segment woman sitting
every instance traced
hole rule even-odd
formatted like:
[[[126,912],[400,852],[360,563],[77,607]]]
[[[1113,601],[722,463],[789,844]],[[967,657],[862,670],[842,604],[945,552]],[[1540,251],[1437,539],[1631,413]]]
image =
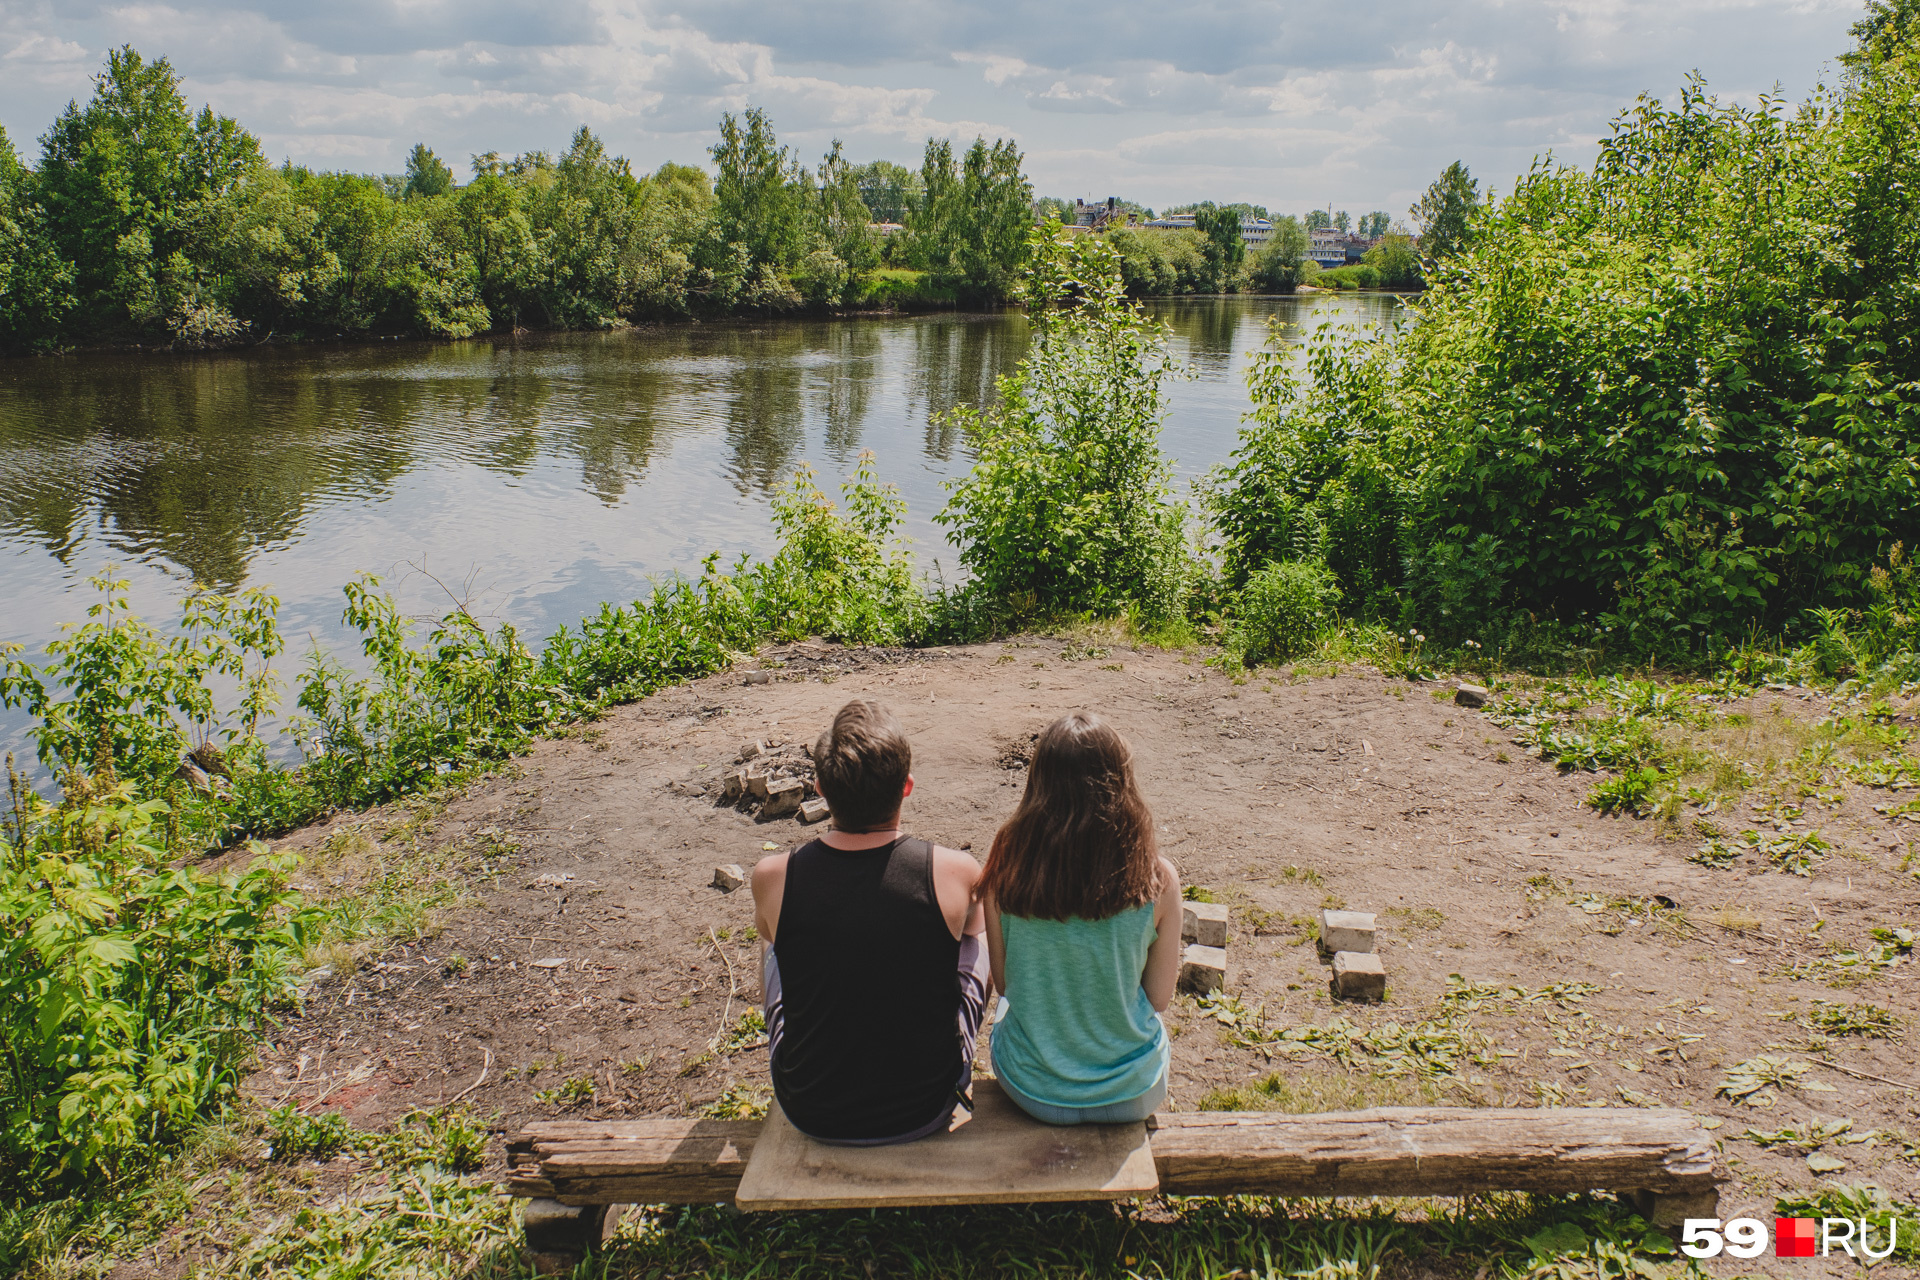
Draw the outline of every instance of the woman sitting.
[[[980,883],[994,986],[1005,995],[991,1037],[992,1066],[1006,1095],[1033,1117],[1052,1125],[1141,1121],[1166,1099],[1170,1040],[1158,1015],[1170,1001],[1178,974],[1182,904],[1177,870],[1158,854],[1151,812],[1135,785],[1129,747],[1121,736],[1096,716],[1075,713],[1050,724],[1037,741],[1023,800],[996,836]]]

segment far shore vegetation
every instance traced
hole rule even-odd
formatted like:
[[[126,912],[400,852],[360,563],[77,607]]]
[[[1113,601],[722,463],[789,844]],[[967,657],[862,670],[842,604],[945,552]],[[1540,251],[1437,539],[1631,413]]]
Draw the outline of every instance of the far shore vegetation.
[[[777,139],[772,121],[758,108],[722,118],[707,168],[670,162],[641,174],[583,125],[561,151],[470,156],[466,182],[425,143],[415,145],[401,174],[359,174],[268,162],[257,139],[233,118],[188,106],[171,65],[127,47],[112,51],[87,103],[72,102],[41,137],[38,161],[30,165],[0,128],[0,355],[102,345],[195,349],[324,338],[461,337],[526,329],[601,329],[672,318],[995,306],[1012,302],[1032,225],[1074,211],[1060,199],[1036,199],[1012,140],[928,141],[918,170],[883,160],[855,164],[837,142],[811,166]],[[1250,254],[1240,224],[1265,208],[1201,203],[1192,230],[1111,229],[1131,296],[1293,291],[1319,274],[1308,252],[1311,231],[1350,223],[1347,212],[1273,218],[1272,235]],[[1362,263],[1325,273],[1320,288],[1417,288],[1423,272],[1409,231],[1379,211],[1362,216],[1360,230],[1380,239]]]
[[[0,851],[0,1269],[42,1277],[108,1273],[223,1177],[221,1159],[294,1124],[238,1097],[252,1045],[323,957],[406,929],[405,897],[338,899],[300,889],[290,854],[194,863],[336,811],[414,799],[507,761],[536,740],[785,638],[917,646],[1099,623],[1149,643],[1202,648],[1224,670],[1366,664],[1413,682],[1462,675],[1513,694],[1494,708],[1518,744],[1591,779],[1594,808],[1673,822],[1733,789],[1920,786],[1908,732],[1920,688],[1920,152],[1920,4],[1875,0],[1833,86],[1801,104],[1728,105],[1696,82],[1623,111],[1590,169],[1541,162],[1505,195],[1465,202],[1410,326],[1314,336],[1303,369],[1275,349],[1251,373],[1255,407],[1234,457],[1185,502],[1159,443],[1165,382],[1183,372],[1128,290],[1126,239],[1037,227],[1011,145],[930,150],[906,268],[871,260],[857,177],[832,153],[804,182],[757,113],[724,125],[714,190],[693,170],[634,177],[583,131],[563,157],[507,160],[456,193],[423,157],[405,183],[267,167],[233,122],[176,111],[170,71],[120,53],[97,101],[55,124],[39,171],[4,175],[8,324],[210,336],[236,325],[482,327],[496,322],[612,323],[640,298],[751,303],[923,276],[959,296],[999,290],[1033,316],[1033,346],[992,402],[961,414],[980,456],[938,517],[961,550],[964,581],[928,583],[898,536],[904,504],[867,461],[837,486],[802,468],[776,496],[777,554],[707,567],[540,639],[454,611],[419,637],[374,579],[346,583],[346,619],[364,636],[364,667],[315,652],[289,689],[274,599],[258,591],[190,596],[180,628],[164,632],[129,615],[122,585],[104,577],[89,617],[36,654],[5,654],[0,699],[33,715],[39,777],[16,775]],[[1678,1275],[1673,1248],[1623,1201],[1499,1197],[1409,1208],[1193,1201],[1164,1229],[1074,1210],[997,1210],[964,1219],[1031,1249],[981,1262],[947,1217],[886,1232],[891,1267],[960,1276],[1019,1266],[1053,1275],[1371,1277],[1389,1248],[1453,1274],[1509,1277]],[[387,1139],[393,1177],[379,1204],[347,1201],[260,1226],[235,1274],[288,1275],[278,1259],[325,1245],[325,1274],[516,1275],[512,1210],[471,1167],[474,1120],[454,1113]],[[714,1211],[663,1214],[645,1274],[842,1274],[864,1217],[793,1215],[768,1237]],[[1681,730],[1763,686],[1820,689],[1836,710],[1775,775],[1746,772]],[[266,740],[284,709],[302,759],[283,765]],[[175,185],[169,204],[127,197],[126,174]],[[125,110],[153,149],[134,153],[112,114]]]

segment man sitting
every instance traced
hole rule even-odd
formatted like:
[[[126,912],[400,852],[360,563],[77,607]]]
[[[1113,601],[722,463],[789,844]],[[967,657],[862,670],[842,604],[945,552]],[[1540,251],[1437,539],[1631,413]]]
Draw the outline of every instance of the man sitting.
[[[981,871],[969,855],[902,835],[901,805],[913,789],[910,746],[897,720],[879,703],[860,699],[844,706],[813,749],[818,785],[831,810],[831,828],[823,837],[758,862],[751,879],[759,935],[764,941],[762,986],[774,1091],[789,1122],[812,1138],[839,1145],[883,1145],[910,1141],[948,1128],[956,1104],[967,1101],[973,1055],[990,977],[983,918],[973,892]]]

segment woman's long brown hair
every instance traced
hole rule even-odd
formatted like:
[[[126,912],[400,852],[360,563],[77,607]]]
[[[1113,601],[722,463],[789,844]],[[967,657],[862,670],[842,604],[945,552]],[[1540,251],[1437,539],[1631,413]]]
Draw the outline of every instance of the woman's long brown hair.
[[[1159,883],[1158,856],[1151,812],[1135,784],[1129,747],[1124,738],[1097,716],[1077,712],[1056,720],[1042,732],[1035,747],[1025,792],[1017,809],[996,834],[980,885],[982,896],[991,893],[1000,912],[1023,917],[1056,920],[1072,918],[1103,919],[1153,899]]]

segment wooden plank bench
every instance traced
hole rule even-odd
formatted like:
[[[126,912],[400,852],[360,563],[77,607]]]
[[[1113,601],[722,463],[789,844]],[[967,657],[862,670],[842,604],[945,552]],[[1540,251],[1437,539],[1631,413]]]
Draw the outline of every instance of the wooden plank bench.
[[[1199,1195],[1447,1197],[1498,1191],[1564,1193],[1602,1190],[1632,1196],[1654,1224],[1671,1227],[1686,1217],[1715,1217],[1719,1185],[1727,1179],[1709,1135],[1687,1112],[1668,1109],[1541,1109],[1383,1108],[1357,1112],[1292,1115],[1263,1112],[1157,1113],[1147,1124],[1159,1195]],[[508,1192],[531,1199],[526,1218],[527,1240],[542,1270],[569,1266],[610,1237],[624,1205],[732,1202],[765,1122],[666,1118],[628,1121],[538,1123],[509,1144]]]

